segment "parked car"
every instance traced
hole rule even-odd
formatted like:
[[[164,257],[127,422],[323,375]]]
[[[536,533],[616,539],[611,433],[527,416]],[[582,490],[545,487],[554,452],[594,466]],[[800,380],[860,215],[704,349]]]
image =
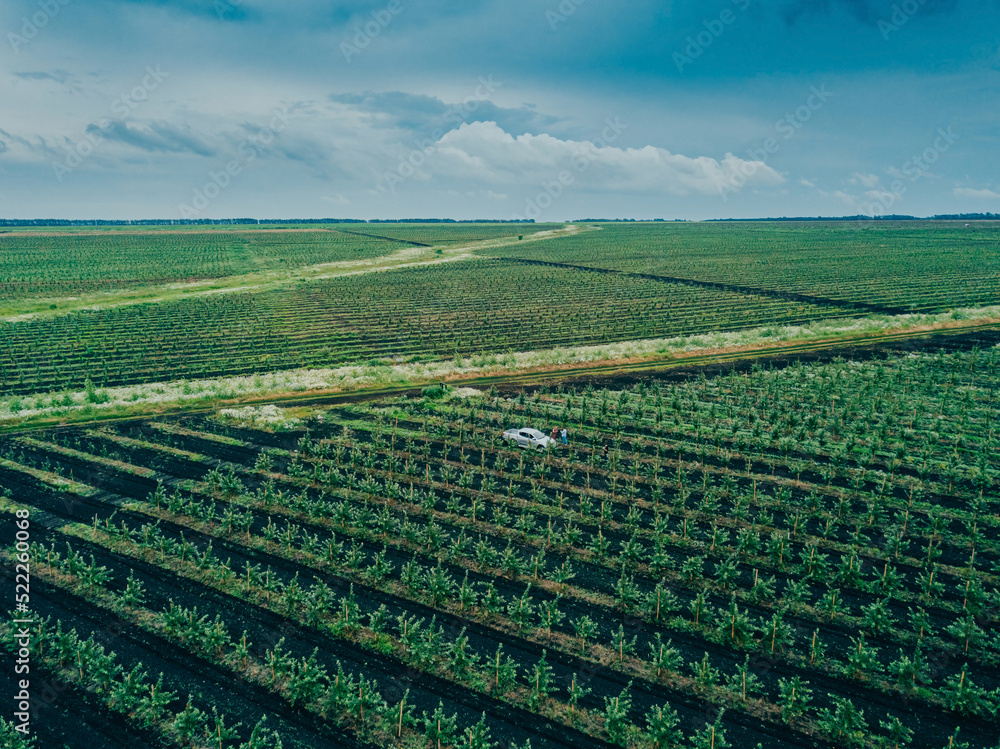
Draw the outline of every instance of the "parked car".
[[[519,447],[533,448],[543,452],[551,445],[555,445],[556,442],[537,429],[529,428],[517,428],[513,429],[509,429],[502,433],[501,437],[510,442],[515,442]]]

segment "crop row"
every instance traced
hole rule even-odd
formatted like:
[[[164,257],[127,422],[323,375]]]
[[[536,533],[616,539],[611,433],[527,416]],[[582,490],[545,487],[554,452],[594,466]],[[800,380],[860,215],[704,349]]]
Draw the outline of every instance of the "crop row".
[[[21,394],[82,387],[88,376],[99,386],[231,375],[395,357],[439,357],[599,343],[650,337],[684,335],[770,324],[795,324],[814,319],[849,314],[847,310],[618,276],[601,276],[574,270],[531,267],[505,261],[476,260],[457,268],[450,264],[308,283],[291,290],[234,294],[150,305],[128,306],[0,325],[0,376],[8,393]]]
[[[1000,246],[995,222],[966,227],[956,223],[912,223],[880,222],[874,225],[853,222],[825,223],[744,223],[684,224],[604,224],[601,230],[559,239],[531,249],[530,256],[517,246],[487,251],[494,255],[530,258],[751,287],[925,311],[1000,303]]]
[[[1000,703],[1000,594],[995,449],[997,349],[741,371],[674,382],[646,381],[629,390],[568,390],[444,399],[399,399],[323,409],[302,429],[282,434],[203,415],[5,438],[0,445],[0,480],[20,502],[62,520],[35,562],[75,579],[51,583],[101,609],[123,605],[175,645],[203,656],[213,631],[229,633],[216,665],[233,662],[243,628],[256,643],[264,617],[278,617],[289,630],[290,672],[259,683],[287,708],[324,717],[308,699],[291,705],[286,687],[297,679],[331,689],[338,659],[353,653],[364,662],[357,677],[377,681],[383,733],[404,689],[387,696],[387,658],[412,675],[413,720],[444,702],[440,720],[489,731],[490,741],[527,738],[513,728],[533,712],[547,741],[609,742],[623,746],[843,746],[994,747]],[[502,428],[567,424],[571,443],[542,454],[518,450],[498,439]],[[128,577],[143,574],[139,598]],[[428,740],[415,721],[413,741]]]
[[[536,615],[531,613],[535,605],[526,594],[519,595],[514,593],[511,600],[507,602],[499,601],[492,604],[486,603],[491,609],[507,610],[509,616],[512,614],[516,615],[519,629],[524,626],[531,627]],[[422,581],[426,578],[429,592],[426,594],[431,601],[435,601],[440,605],[443,599],[447,599],[449,595],[448,591],[455,583],[448,583],[448,577],[447,573],[442,573],[439,562],[437,569],[437,573],[434,573],[434,567],[429,566],[424,574],[418,573],[416,578]],[[284,539],[288,539],[283,541],[281,533],[277,533],[273,536],[278,540],[271,542],[264,541],[265,544],[270,544],[273,553],[276,553],[279,546],[287,545],[288,553],[291,558],[297,558],[302,559],[304,554],[310,554],[310,552],[302,550],[299,546],[301,533],[294,529],[290,530],[286,527]],[[133,534],[133,537],[138,538],[145,536],[145,543],[150,544],[154,549],[157,545],[156,536],[157,533],[154,527],[151,535],[148,526],[144,531]],[[714,672],[709,664],[709,660],[701,664],[701,668],[704,673],[703,679],[708,679],[708,684],[711,686],[718,677],[712,675]],[[618,649],[627,650],[635,647],[635,638],[622,640],[622,634],[620,631],[617,636],[618,638]],[[783,626],[779,619],[773,630],[782,629],[779,646],[779,651],[785,648],[786,644],[786,634],[783,630]],[[346,564],[342,562],[340,566],[355,566],[360,564],[357,558],[357,552],[352,555],[348,553]],[[741,634],[748,624],[743,614],[737,609],[737,617]],[[556,606],[547,608],[541,604],[538,604],[539,611],[551,611],[558,619],[558,600],[556,600]],[[576,620],[582,627],[582,631],[586,633],[587,622],[590,620],[586,618],[577,618]],[[975,688],[970,680],[968,683],[972,696],[976,696]],[[483,595],[483,599],[487,602],[491,600],[491,595],[487,592]],[[705,607],[703,615],[707,621],[710,607]],[[424,582],[419,582],[417,590],[423,593]],[[204,516],[203,511],[198,511],[199,524]],[[672,651],[668,645],[666,652],[666,656],[675,657],[670,655]],[[413,575],[412,561],[407,565],[411,568],[408,574]],[[867,658],[871,658],[871,654],[866,651],[861,653]],[[304,538],[308,543],[311,535],[307,532]],[[340,553],[333,553],[332,556],[335,559],[339,557]],[[774,646],[772,640],[771,655],[774,656]],[[472,594],[472,600],[476,600],[477,596],[474,591]],[[697,627],[697,614],[695,614],[695,627]],[[653,647],[653,650],[663,655],[662,652]],[[162,554],[164,548],[161,542],[160,551]],[[246,575],[256,574],[260,574],[247,571]],[[210,550],[207,558],[210,560],[212,556]],[[694,679],[696,675],[692,671],[692,676],[688,678]],[[552,624],[551,619],[548,624],[550,630]],[[813,643],[813,648],[817,646],[814,638]],[[236,535],[240,536],[240,532],[237,528]],[[383,557],[382,566],[385,567],[385,561]],[[384,588],[384,578],[379,578],[382,582]],[[692,662],[692,669],[697,664]],[[376,567],[379,560],[375,559]],[[315,539],[310,542],[315,545]],[[265,538],[269,535],[265,532]],[[197,559],[197,555],[191,559]],[[436,581],[436,577],[442,578]],[[168,552],[171,547],[167,546]],[[663,668],[662,664],[658,669]],[[615,635],[611,631],[610,635]],[[247,577],[248,582],[251,578]],[[204,557],[204,553],[200,556]],[[601,617],[597,617],[599,621]],[[495,592],[493,596],[495,599]],[[586,650],[586,643],[584,647]]]
[[[266,231],[186,232],[179,234],[164,232],[127,232],[95,234],[2,234],[0,241],[0,300],[66,296],[71,294],[122,289],[138,285],[222,277],[273,269],[286,268],[338,261],[374,258],[395,251],[399,244],[375,237],[354,235],[324,229],[311,231]]]

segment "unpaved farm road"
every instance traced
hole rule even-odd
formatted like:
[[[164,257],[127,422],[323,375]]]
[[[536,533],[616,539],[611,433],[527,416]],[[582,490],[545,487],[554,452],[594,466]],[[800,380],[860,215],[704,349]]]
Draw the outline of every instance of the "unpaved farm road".
[[[137,304],[147,304],[220,294],[270,290],[301,282],[467,260],[473,257],[475,251],[548,240],[599,229],[589,226],[570,224],[562,228],[525,235],[520,241],[516,237],[485,240],[460,246],[407,246],[387,255],[371,259],[338,261],[284,270],[271,270],[248,274],[178,283],[145,286],[138,288],[69,297],[38,299],[43,305],[55,304],[59,309],[17,314],[0,314],[0,322],[17,322],[43,317],[62,315],[85,310],[98,310]]]

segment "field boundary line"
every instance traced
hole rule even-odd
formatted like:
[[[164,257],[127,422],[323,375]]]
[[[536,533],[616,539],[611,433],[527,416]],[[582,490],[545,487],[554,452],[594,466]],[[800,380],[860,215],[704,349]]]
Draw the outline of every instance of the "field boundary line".
[[[512,261],[527,264],[557,267],[604,274],[612,274],[626,277],[692,286],[720,291],[726,291],[748,295],[764,296],[789,301],[797,301],[819,305],[861,310],[879,314],[896,315],[911,314],[913,310],[899,307],[847,300],[841,300],[827,297],[721,282],[634,272],[596,266],[586,266],[553,261],[522,258],[505,258]]]

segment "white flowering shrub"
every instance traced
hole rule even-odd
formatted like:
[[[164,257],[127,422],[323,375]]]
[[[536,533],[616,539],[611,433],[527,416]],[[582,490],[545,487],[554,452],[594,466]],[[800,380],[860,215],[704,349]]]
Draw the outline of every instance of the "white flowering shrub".
[[[242,423],[253,427],[283,430],[290,430],[302,426],[302,420],[288,417],[286,411],[273,405],[265,405],[263,406],[248,406],[232,409],[222,409],[216,414],[222,421]]]

